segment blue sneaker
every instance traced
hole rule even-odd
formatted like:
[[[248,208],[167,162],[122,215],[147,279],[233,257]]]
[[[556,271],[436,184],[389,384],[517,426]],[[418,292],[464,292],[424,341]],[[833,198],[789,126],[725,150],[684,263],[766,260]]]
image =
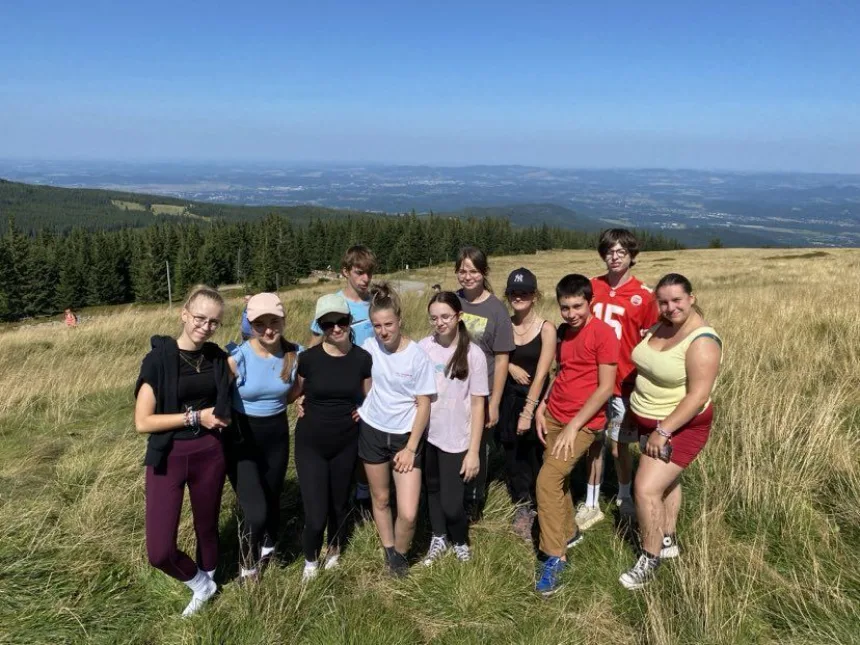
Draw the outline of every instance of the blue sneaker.
[[[543,564],[541,576],[535,586],[535,591],[545,596],[549,596],[556,592],[560,587],[558,577],[567,565],[566,561],[562,560],[558,557],[551,556]]]

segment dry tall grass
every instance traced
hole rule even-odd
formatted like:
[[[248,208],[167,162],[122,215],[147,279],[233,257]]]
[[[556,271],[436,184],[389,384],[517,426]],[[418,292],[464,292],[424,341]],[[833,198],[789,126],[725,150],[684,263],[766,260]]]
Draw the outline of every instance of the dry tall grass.
[[[448,563],[397,582],[383,578],[372,527],[359,527],[341,570],[302,590],[294,544],[283,545],[283,566],[272,570],[258,589],[246,593],[228,584],[213,608],[191,622],[172,619],[184,603],[185,589],[147,566],[143,547],[142,440],[133,432],[131,388],[151,334],[177,332],[177,311],[125,307],[74,330],[42,325],[0,333],[0,627],[0,643],[110,642],[505,643],[846,643],[860,640],[860,414],[859,251],[838,249],[810,259],[798,251],[717,250],[643,253],[636,274],[653,284],[666,271],[682,272],[694,282],[709,320],[725,338],[725,361],[715,401],[717,416],[710,444],[686,474],[681,537],[684,557],[662,569],[658,582],[645,592],[633,595],[617,586],[616,575],[634,560],[629,545],[603,523],[576,549],[565,589],[547,603],[531,593],[533,563],[528,549],[507,528],[512,510],[501,485],[494,484],[486,519],[473,529],[477,558],[467,569]],[[549,320],[557,321],[551,290],[565,272],[597,273],[601,267],[595,253],[553,252],[535,256],[492,259],[492,279],[501,288],[509,270],[524,265],[534,270],[546,295],[540,309]],[[305,341],[314,297],[331,286],[285,292],[289,337]],[[416,339],[427,332],[424,294],[406,295],[407,325]],[[294,539],[300,524],[297,490],[287,487],[284,543]],[[452,267],[435,267],[399,277],[454,287]],[[234,524],[232,495],[226,495],[222,521],[229,560]],[[216,340],[224,342],[237,335],[238,300]],[[185,517],[180,539],[191,545],[191,526]],[[221,576],[229,579],[235,563],[225,560]]]

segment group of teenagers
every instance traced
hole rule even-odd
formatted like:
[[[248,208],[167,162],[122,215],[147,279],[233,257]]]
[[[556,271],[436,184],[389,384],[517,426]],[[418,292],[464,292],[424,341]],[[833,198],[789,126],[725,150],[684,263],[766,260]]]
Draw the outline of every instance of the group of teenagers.
[[[522,267],[509,274],[504,295],[510,309],[491,291],[486,254],[474,247],[461,248],[454,267],[459,291],[434,290],[426,309],[432,334],[416,342],[404,333],[400,297],[388,283],[371,282],[377,259],[366,246],[350,247],[342,260],[343,290],[317,299],[308,348],[284,339],[285,309],[277,294],[263,292],[247,299],[242,321],[243,343],[222,348],[208,340],[221,325],[225,304],[217,289],[194,287],[182,308],[180,337],[154,336],[136,385],[135,426],[149,437],[145,454],[146,544],[150,564],[189,586],[193,595],[183,615],[196,613],[217,591],[218,523],[225,478],[235,491],[246,537],[238,582],[254,583],[275,553],[280,523],[280,499],[291,449],[286,407],[295,405],[294,459],[304,509],[303,582],[339,565],[355,497],[368,498],[388,571],[396,577],[409,574],[409,554],[424,488],[432,535],[423,566],[447,557],[470,561],[469,523],[480,518],[485,499],[490,445],[504,448],[506,485],[516,508],[512,530],[526,541],[538,536],[536,592],[548,596],[559,588],[570,550],[588,528],[605,518],[598,504],[606,451],[613,455],[618,482],[617,506],[620,518],[638,522],[641,554],[619,580],[627,589],[641,588],[653,578],[662,560],[679,556],[675,529],[681,502],[680,475],[707,443],[713,415],[711,397],[722,358],[722,339],[705,321],[689,281],[677,272],[664,276],[652,291],[631,274],[640,248],[633,233],[613,228],[601,234],[598,251],[607,273],[591,279],[575,273],[564,276],[554,289],[562,324],[542,320],[535,307],[541,297],[534,273]],[[197,548],[195,559],[178,549],[177,536],[185,487],[189,491]],[[574,466],[584,457],[588,479],[586,499],[574,510],[569,479]],[[634,482],[630,444],[638,442],[642,450]],[[391,484],[397,493],[392,513]]]

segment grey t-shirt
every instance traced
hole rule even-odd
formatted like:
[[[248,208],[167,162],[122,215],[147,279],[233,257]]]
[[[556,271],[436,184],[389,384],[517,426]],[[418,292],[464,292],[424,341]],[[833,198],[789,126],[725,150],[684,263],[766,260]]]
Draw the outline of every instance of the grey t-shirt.
[[[494,387],[495,353],[512,352],[515,348],[513,329],[509,314],[503,303],[496,296],[491,294],[487,299],[479,303],[470,303],[465,298],[460,290],[458,294],[463,310],[463,321],[474,343],[478,345],[487,359],[489,386],[490,393]]]

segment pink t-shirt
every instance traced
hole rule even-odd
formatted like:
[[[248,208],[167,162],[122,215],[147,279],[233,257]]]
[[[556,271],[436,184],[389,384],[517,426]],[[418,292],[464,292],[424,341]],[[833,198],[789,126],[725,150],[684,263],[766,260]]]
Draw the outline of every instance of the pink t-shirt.
[[[431,335],[421,340],[418,345],[429,356],[434,367],[437,390],[437,395],[431,404],[428,438],[428,442],[445,452],[452,453],[466,452],[470,446],[471,428],[471,396],[489,396],[488,382],[487,361],[481,349],[475,343],[470,343],[468,354],[469,374],[465,380],[453,379],[446,376],[446,368],[456,349],[455,343],[446,348],[438,344],[435,337]]]

